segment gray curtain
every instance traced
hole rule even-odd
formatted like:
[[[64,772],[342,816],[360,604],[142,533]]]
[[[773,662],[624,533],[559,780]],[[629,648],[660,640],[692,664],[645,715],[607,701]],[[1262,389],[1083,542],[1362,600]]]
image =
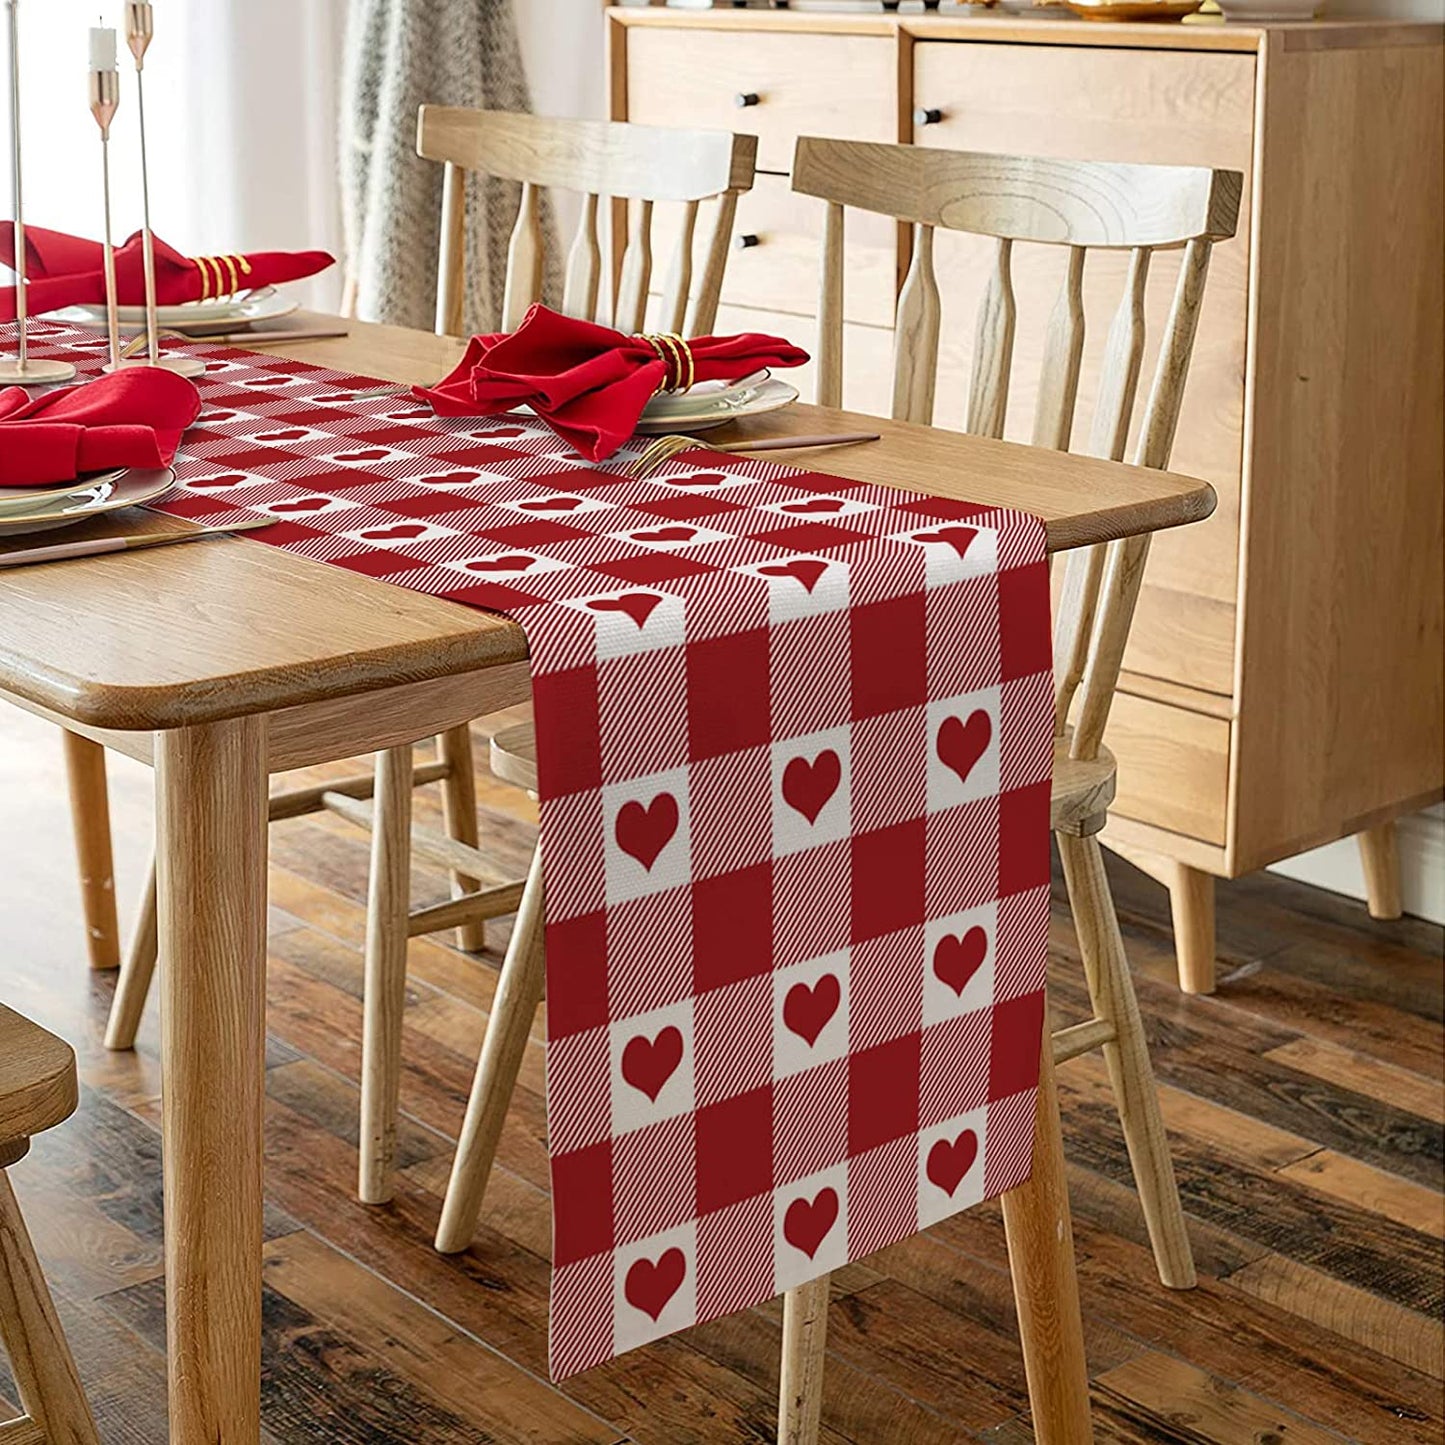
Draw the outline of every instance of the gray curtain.
[[[341,176],[349,298],[358,317],[430,330],[434,319],[442,167],[415,154],[416,114],[423,103],[518,111],[531,109],[511,0],[350,0],[341,96]],[[471,176],[468,187],[465,322],[469,332],[496,330],[501,310],[507,239],[517,211],[518,187],[487,178]],[[555,266],[556,246],[548,245],[549,264]]]

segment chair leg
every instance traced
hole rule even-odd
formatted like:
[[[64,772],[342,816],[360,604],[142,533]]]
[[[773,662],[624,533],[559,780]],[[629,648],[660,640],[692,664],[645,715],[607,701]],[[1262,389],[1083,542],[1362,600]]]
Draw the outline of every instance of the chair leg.
[[[538,849],[534,854],[498,985],[453,1165],[435,1243],[438,1252],[455,1254],[467,1248],[474,1233],[499,1138],[544,985],[543,892],[541,855]]]
[[[777,1445],[816,1445],[820,1430],[829,1294],[829,1275],[785,1292]]]
[[[1033,1170],[1030,1180],[1001,1198],[1036,1445],[1090,1445],[1093,1440],[1082,1322],[1050,1039],[1044,1034],[1035,1119]]]
[[[157,900],[155,862],[153,857],[145,891],[129,949],[122,966],[108,1019],[104,1042],[107,1049],[121,1051],[133,1049],[146,1003],[158,955]]]
[[[46,1445],[100,1445],[96,1426],[7,1174],[0,1168],[0,1337],[12,1366],[22,1409],[41,1432]]]
[[[119,966],[119,938],[114,881],[105,751],[104,746],[66,730],[63,734],[74,836],[80,877],[89,960],[93,969],[113,969]]]
[[[1357,839],[1364,875],[1369,915],[1380,920],[1398,919],[1403,915],[1401,875],[1396,825],[1393,820],[1359,833]]]
[[[446,832],[451,838],[473,847],[478,846],[479,836],[473,751],[469,725],[464,724],[446,731],[438,739],[439,755],[449,770],[442,784]],[[477,920],[456,928],[455,938],[457,946],[464,951],[479,951],[486,946],[485,921]],[[454,872],[451,879],[453,896],[460,896],[477,890],[481,885],[479,880]]]
[[[1115,1042],[1105,1044],[1103,1049],[1160,1278],[1168,1288],[1192,1288],[1197,1281],[1140,1012],[1118,924],[1098,837],[1059,836],[1059,844],[1088,986],[1096,1016],[1114,1024]]]
[[[408,744],[377,753],[366,939],[365,944],[360,1141],[359,1196],[363,1203],[382,1204],[392,1198],[396,1127],[399,1100],[410,897],[410,843],[412,787],[412,746]]]
[[[1208,994],[1214,992],[1216,980],[1215,881],[1213,875],[1170,860],[1161,877],[1169,892],[1180,987],[1187,994]]]

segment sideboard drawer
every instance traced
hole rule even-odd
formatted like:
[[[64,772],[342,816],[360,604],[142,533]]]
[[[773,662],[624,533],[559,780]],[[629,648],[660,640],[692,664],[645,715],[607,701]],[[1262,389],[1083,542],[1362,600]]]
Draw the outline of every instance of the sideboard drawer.
[[[791,169],[794,142],[799,134],[818,134],[860,140],[891,141],[897,138],[895,52],[887,37],[634,28],[627,38],[627,118],[638,123],[726,130],[759,136],[758,167],[783,174]],[[754,104],[738,105],[739,97],[757,97]]]
[[[954,149],[1147,163],[1209,165],[1240,170],[1247,180],[1236,237],[1215,248],[1170,469],[1210,480],[1219,494],[1217,511],[1209,521],[1155,538],[1126,663],[1129,669],[1220,695],[1232,694],[1238,571],[1255,63],[1253,54],[923,41],[915,49],[915,104],[941,118],[915,127],[915,143]],[[971,368],[974,318],[995,243],[939,232],[935,256],[945,307],[937,424],[961,425]],[[1019,316],[1006,436],[1029,441],[1044,336],[1063,273],[1062,248],[1018,245],[1012,263]],[[1123,253],[1092,252],[1085,269],[1086,341],[1074,435],[1076,450],[1087,444],[1105,336],[1123,290],[1127,258]],[[1135,417],[1135,439],[1179,265],[1179,253],[1160,253],[1153,260],[1146,305],[1149,336]]]
[[[1227,720],[1121,692],[1114,699],[1105,740],[1118,762],[1118,788],[1113,813],[1222,847],[1226,841],[1230,724]]]

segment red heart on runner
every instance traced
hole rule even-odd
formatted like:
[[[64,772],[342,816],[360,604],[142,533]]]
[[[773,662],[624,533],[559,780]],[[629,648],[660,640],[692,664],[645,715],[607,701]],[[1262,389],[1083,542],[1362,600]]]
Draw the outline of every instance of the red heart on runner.
[[[982,927],[973,926],[961,937],[946,935],[940,939],[934,950],[933,968],[936,975],[960,997],[966,985],[985,960],[988,948],[988,935]]]
[[[292,378],[285,376],[259,376],[250,379],[243,384],[251,388],[272,388],[289,384]]]
[[[678,830],[679,814],[677,802],[670,793],[659,793],[646,808],[639,801],[628,801],[618,812],[615,827],[617,842],[624,851],[636,859],[649,871],[664,848]]]
[[[783,1015],[785,1025],[812,1046],[837,1010],[841,996],[838,978],[831,973],[822,975],[812,987],[801,983],[794,985],[785,996]]]
[[[955,716],[947,717],[940,727],[936,745],[939,758],[966,783],[970,772],[988,746],[992,735],[992,724],[988,712],[977,708],[965,723]]]
[[[307,428],[289,428],[287,429],[258,433],[255,439],[267,441],[280,441],[298,439],[307,435]]]
[[[478,480],[479,474],[475,472],[458,471],[446,474],[421,478],[420,483],[424,485],[449,486],[454,485],[458,486],[468,484]]]
[[[424,535],[427,530],[426,526],[415,524],[403,524],[384,529],[363,531],[360,536],[368,540],[401,540],[412,539]]]
[[[966,526],[952,526],[943,528],[936,532],[914,534],[914,540],[940,542],[945,542],[952,546],[958,556],[962,558],[966,553],[971,543],[977,535],[977,530]]]
[[[806,501],[786,504],[781,509],[789,513],[808,514],[829,514],[841,511],[845,505],[843,501],[827,498],[817,498]]]
[[[210,423],[227,421],[235,417],[236,412],[228,410],[207,410],[197,419],[203,423]]]
[[[500,438],[513,438],[523,435],[523,429],[518,427],[506,427],[475,433],[473,439],[488,441]]]
[[[699,473],[691,476],[681,477],[673,477],[665,479],[668,485],[684,487],[712,487],[724,483],[727,479],[724,474],[716,473]]]
[[[690,540],[697,535],[696,529],[683,526],[665,526],[654,530],[637,532],[632,535],[633,540],[661,542]]]
[[[823,808],[836,791],[841,779],[841,765],[837,753],[831,749],[824,749],[811,762],[802,757],[792,759],[785,768],[782,780],[782,791],[785,801],[814,825]]]
[[[791,1203],[785,1213],[783,1231],[787,1241],[812,1258],[836,1221],[839,1213],[839,1202],[836,1190],[826,1186],[810,1201],[800,1198]]]
[[[336,454],[334,460],[341,462],[346,462],[375,460],[385,458],[388,454],[387,450],[383,448],[370,448]]]
[[[519,502],[517,507],[522,510],[541,511],[569,511],[584,505],[583,499],[572,497],[559,497],[555,498],[545,498]]]
[[[271,510],[275,512],[299,512],[316,511],[326,508],[329,504],[329,499],[313,497],[273,503]]]
[[[245,475],[232,473],[213,478],[199,479],[186,483],[188,487],[198,489],[211,489],[226,488],[246,483],[249,479]]]
[[[818,579],[828,570],[828,563],[811,559],[798,559],[786,564],[764,566],[759,568],[760,575],[792,578],[799,581],[811,595]]]
[[[429,408],[418,407],[407,410],[385,414],[387,419],[396,420],[407,420],[415,418],[430,417],[432,413]]]
[[[475,561],[465,564],[468,570],[483,571],[523,571],[530,567],[537,559],[525,554],[508,554],[502,556]]]
[[[636,1261],[628,1270],[625,1282],[625,1295],[629,1303],[657,1321],[665,1307],[681,1285],[686,1275],[686,1258],[679,1248],[674,1247],[665,1251],[656,1263],[646,1258]]]
[[[650,1040],[644,1035],[637,1036],[629,1041],[624,1050],[621,1065],[622,1075],[627,1082],[645,1094],[655,1103],[663,1087],[681,1062],[683,1051],[683,1039],[680,1030],[674,1026],[667,1026],[660,1031],[655,1039]]]
[[[941,1140],[934,1144],[928,1154],[926,1168],[928,1178],[951,1197],[977,1158],[978,1140],[974,1130],[968,1128],[953,1141]]]
[[[593,600],[587,604],[589,608],[601,612],[613,611],[622,612],[631,617],[638,627],[642,628],[652,613],[662,600],[659,595],[639,592],[623,594],[619,597]]]

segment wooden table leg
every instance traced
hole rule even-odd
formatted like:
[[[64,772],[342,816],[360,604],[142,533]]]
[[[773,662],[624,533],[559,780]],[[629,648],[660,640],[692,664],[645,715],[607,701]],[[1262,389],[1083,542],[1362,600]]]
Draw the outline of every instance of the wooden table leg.
[[[266,871],[266,719],[248,718],[156,735],[158,882],[162,997],[163,1138],[170,1431],[171,1445],[257,1445],[260,1432],[262,1165]]]
[[[72,819],[79,872],[88,951],[92,969],[113,969],[119,967],[119,935],[114,880],[105,752],[104,746],[66,730],[63,734]]]
[[[1086,1360],[1050,1036],[1045,1029],[1035,1119],[1033,1174],[1027,1183],[1001,1196],[1036,1445],[1090,1445],[1093,1440]]]

